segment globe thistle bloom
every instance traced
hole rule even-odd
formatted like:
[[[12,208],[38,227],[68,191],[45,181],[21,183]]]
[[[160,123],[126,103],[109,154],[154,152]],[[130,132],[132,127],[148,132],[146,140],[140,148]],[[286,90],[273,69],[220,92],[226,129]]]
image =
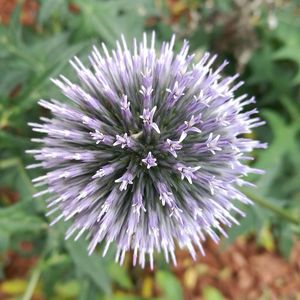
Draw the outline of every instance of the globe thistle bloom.
[[[133,250],[133,263],[144,267],[146,260],[153,268],[153,253],[162,251],[167,261],[172,260],[176,265],[175,246],[186,247],[195,259],[196,247],[204,254],[202,244],[207,236],[218,242],[220,233],[226,236],[224,228],[238,222],[232,213],[244,214],[233,204],[234,198],[248,205],[251,201],[236,188],[248,183],[241,178],[251,172],[261,172],[241,163],[252,158],[246,155],[255,148],[262,148],[266,145],[242,136],[263,123],[256,115],[258,110],[243,111],[245,106],[256,101],[246,95],[235,97],[235,92],[243,83],[235,81],[238,76],[222,77],[221,73],[227,62],[216,68],[211,67],[217,58],[206,52],[198,62],[188,52],[189,46],[186,40],[178,54],[173,51],[174,37],[168,42],[163,42],[159,52],[155,48],[155,37],[154,32],[150,40],[145,33],[141,43],[134,42],[131,51],[123,38],[116,45],[116,49],[109,52],[103,43],[103,55],[94,47],[89,59],[91,66],[87,67],[76,57],[70,61],[78,77],[77,84],[62,76],[52,81],[70,101],[66,103],[53,99],[49,101],[40,100],[39,104],[51,112],[52,118],[41,118],[42,124],[30,123],[34,131],[46,134],[43,138],[33,140],[42,144],[41,149],[28,151],[40,162],[31,166],[45,168],[45,175],[32,180],[38,186],[46,185],[45,189],[35,195],[50,194],[48,201],[49,215],[55,214],[54,223],[61,219],[73,221],[66,234],[66,239],[74,235],[76,241],[83,233],[87,235],[90,242],[87,252],[92,253],[100,242],[105,242],[104,256],[112,242],[117,246],[116,261],[123,263],[126,251]]]

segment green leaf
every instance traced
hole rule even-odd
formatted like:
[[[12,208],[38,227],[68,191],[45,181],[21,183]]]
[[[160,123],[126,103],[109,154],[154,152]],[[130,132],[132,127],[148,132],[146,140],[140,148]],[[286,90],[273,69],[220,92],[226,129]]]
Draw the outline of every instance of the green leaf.
[[[300,84],[300,73],[299,69],[300,65],[299,44],[300,43],[299,30],[299,22],[296,27],[295,22],[299,21],[295,19],[291,20],[290,15],[292,11],[283,10],[278,11],[278,16],[281,22],[276,32],[278,37],[281,41],[283,45],[273,54],[273,60],[288,60],[297,64],[298,66],[298,72],[293,81],[289,84]]]
[[[39,10],[39,14],[38,18],[39,22],[40,23],[44,24],[42,23],[46,22],[53,13],[54,12],[61,9],[61,7],[65,5],[66,3],[66,1],[62,0],[44,0],[42,1],[41,2],[41,6]]]
[[[38,232],[47,228],[47,225],[42,218],[34,214],[31,203],[27,202],[19,202],[18,204],[5,208],[0,209],[0,228],[7,234],[11,235],[15,233],[28,232],[28,231],[33,232]]]
[[[9,233],[4,230],[1,228],[0,229],[0,253],[5,251],[7,250],[9,246],[9,242],[10,238]]]
[[[273,189],[273,183],[276,178],[280,172],[284,161],[284,157],[295,147],[297,147],[296,142],[297,141],[296,136],[299,129],[299,124],[295,124],[291,125],[285,122],[281,115],[270,110],[264,110],[263,115],[271,129],[273,134],[273,140],[266,151],[262,151],[256,164],[255,163],[255,167],[262,169],[266,171],[266,175],[260,176],[258,181],[256,181],[257,187],[261,194],[266,194],[268,191]]]
[[[228,235],[228,239],[223,239],[222,244],[226,247],[233,242],[237,237],[241,235],[246,235],[255,232],[257,222],[256,221],[257,217],[252,207],[249,207],[245,208],[244,206],[243,211],[246,213],[247,217],[239,219],[240,225],[235,225],[235,224],[227,230]]]
[[[80,6],[83,16],[83,21],[82,28],[92,33],[95,32],[106,42],[108,46],[115,46],[115,40],[120,38],[121,33],[125,34],[128,41],[132,41],[133,37],[140,38],[144,29],[144,22],[145,16],[141,16],[140,10],[146,15],[149,11],[153,13],[154,3],[153,1],[143,0],[137,2],[132,0],[113,0],[108,2],[106,1],[97,1],[93,0],[81,1],[77,0],[76,3]]]
[[[80,289],[80,284],[78,280],[71,280],[67,282],[61,282],[56,284],[55,287],[55,293],[59,298],[60,299],[70,298],[73,299],[79,295]]]
[[[96,287],[94,283],[90,281],[86,278],[83,278],[81,284],[80,294],[77,300],[103,300],[107,299],[111,300],[113,299],[113,296],[111,295],[107,295],[107,298],[105,296],[102,292],[101,293],[97,287]]]
[[[249,62],[249,68],[251,71],[250,75],[246,78],[245,82],[248,87],[247,90],[252,92],[259,93],[258,98],[258,103],[276,103],[280,97],[285,96],[290,94],[291,90],[291,85],[292,75],[289,67],[285,68],[278,62],[274,61],[273,56],[273,50],[270,44],[266,42],[263,47],[257,50]]]
[[[33,145],[32,144],[29,139],[24,138],[16,135],[14,135],[8,132],[6,132],[0,129],[0,148],[8,148],[12,149],[13,148],[18,148],[14,150],[16,150],[20,147],[24,149],[24,147],[29,147],[29,145]]]
[[[13,116],[23,114],[25,110],[31,108],[32,105],[37,102],[41,95],[37,95],[47,84],[51,84],[52,88],[54,85],[50,82],[49,78],[53,77],[58,75],[61,70],[65,67],[69,59],[83,49],[87,44],[86,42],[82,42],[69,47],[66,49],[61,49],[59,53],[57,53],[57,49],[61,48],[61,44],[65,43],[66,35],[59,35],[54,38],[48,39],[42,44],[35,48],[37,53],[42,52],[44,53],[38,55],[42,56],[40,60],[49,62],[39,68],[41,68],[38,72],[26,86],[24,90],[16,99],[16,101],[20,101],[19,105],[14,107],[11,111]],[[45,53],[50,54],[46,57],[44,57]],[[42,95],[46,92],[43,91]],[[46,89],[46,90],[48,94],[48,90]]]
[[[156,281],[159,287],[164,295],[164,299],[181,300],[183,299],[183,293],[181,285],[177,278],[171,273],[166,271],[158,271],[156,274]]]
[[[224,298],[221,292],[217,289],[211,286],[205,286],[202,290],[203,296],[205,300],[224,300]]]
[[[111,279],[123,288],[127,289],[131,289],[133,286],[133,284],[125,268],[113,262],[109,263],[108,270],[109,276],[110,274]]]
[[[289,258],[293,243],[293,237],[292,230],[290,225],[282,224],[283,225],[279,226],[277,237],[278,242],[278,246],[281,253],[284,257],[288,259]]]
[[[138,296],[132,295],[113,295],[108,298],[105,298],[105,300],[143,300],[145,299]]]
[[[265,223],[264,225],[258,233],[257,239],[258,245],[262,246],[263,247],[268,251],[271,252],[275,250],[275,245],[274,238],[271,231],[269,224]]]
[[[89,256],[87,252],[88,243],[82,239],[76,242],[72,240],[67,240],[65,243],[66,247],[72,258],[77,268],[79,273],[80,273],[84,276],[88,276],[100,289],[107,293],[111,293],[111,283],[110,279],[107,274],[107,270],[105,268],[104,259],[95,253]]]
[[[32,200],[32,196],[36,191],[32,184],[30,179],[22,164],[21,160],[18,158],[9,158],[7,159],[0,160],[0,169],[6,169],[0,179],[0,186],[5,186],[9,187],[15,191],[19,193],[21,201],[31,202],[32,206],[36,208],[39,204],[39,201],[33,202]]]
[[[19,4],[17,4],[10,18],[9,28],[8,28],[12,37],[18,42],[21,38],[22,27],[21,24],[20,19],[22,11],[22,6]]]

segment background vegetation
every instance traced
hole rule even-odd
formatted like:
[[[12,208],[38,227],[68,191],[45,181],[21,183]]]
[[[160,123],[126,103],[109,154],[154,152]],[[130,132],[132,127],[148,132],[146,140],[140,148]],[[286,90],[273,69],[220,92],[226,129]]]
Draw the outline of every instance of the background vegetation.
[[[103,41],[112,48],[122,32],[130,42],[133,37],[141,37],[143,31],[156,30],[159,42],[169,38],[174,31],[177,35],[177,47],[185,37],[190,40],[191,50],[200,55],[207,50],[219,54],[219,62],[226,58],[232,62],[226,71],[229,75],[239,71],[245,83],[240,92],[255,95],[262,116],[268,124],[254,133],[258,138],[269,143],[269,149],[256,152],[254,166],[267,170],[266,175],[250,179],[258,186],[246,192],[258,205],[243,208],[247,214],[247,218],[240,220],[242,226],[231,228],[229,240],[224,241],[224,247],[239,238],[246,250],[245,259],[248,251],[271,253],[274,260],[264,264],[268,267],[279,260],[300,278],[299,255],[293,265],[291,259],[291,250],[297,248],[300,230],[300,1],[268,0],[139,0],[74,0],[6,1],[0,0],[0,222],[0,299],[55,299],[59,300],[78,299],[83,300],[106,299],[175,299],[300,299],[300,288],[296,283],[293,289],[286,291],[268,284],[261,286],[253,298],[246,289],[240,294],[227,290],[220,285],[219,275],[230,280],[223,273],[229,269],[232,281],[239,273],[234,273],[231,267],[222,268],[212,275],[203,269],[203,263],[200,258],[196,265],[191,266],[183,251],[178,253],[180,265],[177,269],[167,265],[158,257],[155,272],[132,267],[129,256],[123,268],[113,263],[113,252],[103,259],[97,252],[89,258],[86,253],[86,241],[65,241],[63,237],[66,224],[61,223],[49,228],[45,204],[41,199],[33,199],[32,195],[35,191],[31,181],[40,171],[26,170],[25,166],[31,163],[31,158],[23,153],[34,146],[29,139],[35,137],[27,125],[27,121],[35,121],[48,113],[36,105],[39,98],[61,97],[49,78],[57,76],[61,73],[73,77],[68,61],[75,54],[85,59],[93,44],[98,45]],[[208,273],[219,280],[217,285],[206,277]],[[223,253],[208,245],[208,249],[221,257]],[[214,268],[212,262],[207,265],[210,270]],[[231,251],[237,250],[236,241]]]

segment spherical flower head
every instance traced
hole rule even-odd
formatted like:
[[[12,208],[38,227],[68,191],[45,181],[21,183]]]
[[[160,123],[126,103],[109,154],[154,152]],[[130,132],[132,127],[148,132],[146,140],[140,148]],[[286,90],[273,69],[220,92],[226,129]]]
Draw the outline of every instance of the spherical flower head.
[[[148,259],[152,268],[154,252],[163,252],[167,261],[172,260],[176,265],[175,246],[186,247],[195,259],[196,247],[203,253],[202,243],[207,235],[218,243],[220,233],[226,235],[224,228],[238,222],[231,212],[243,214],[233,203],[234,198],[246,204],[252,202],[236,188],[247,183],[240,178],[251,172],[261,172],[242,163],[251,158],[247,153],[256,148],[262,148],[266,145],[245,137],[253,128],[262,124],[255,109],[244,111],[245,106],[256,101],[246,95],[236,97],[235,92],[243,82],[235,82],[238,76],[224,77],[220,75],[227,62],[216,68],[212,67],[216,57],[206,52],[198,62],[188,53],[189,47],[186,40],[178,53],[173,52],[174,36],[170,42],[163,42],[159,51],[155,47],[155,33],[148,39],[145,33],[142,42],[133,41],[133,47],[128,47],[123,36],[110,53],[104,45],[102,55],[95,46],[89,58],[90,64],[87,68],[76,56],[71,62],[78,78],[75,84],[63,76],[52,80],[70,101],[66,103],[56,100],[40,100],[39,104],[51,111],[52,118],[42,118],[42,124],[30,123],[34,131],[44,133],[44,137],[34,140],[42,145],[39,149],[30,151],[39,162],[31,167],[42,167],[46,174],[33,180],[37,186],[46,185],[46,189],[36,195],[51,194],[48,200],[49,214],[56,214],[52,224],[61,219],[73,221],[66,234],[67,239],[74,234],[76,240],[84,233],[88,235],[90,243],[87,251],[91,254],[99,243],[105,242],[104,256],[112,242],[117,246],[116,261],[123,263],[126,251],[133,250],[133,263],[143,267]]]

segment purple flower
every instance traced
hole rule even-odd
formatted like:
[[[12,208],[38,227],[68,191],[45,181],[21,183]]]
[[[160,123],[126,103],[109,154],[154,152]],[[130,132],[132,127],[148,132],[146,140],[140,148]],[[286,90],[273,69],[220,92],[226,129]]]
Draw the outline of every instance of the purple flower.
[[[159,134],[160,132],[160,130],[157,124],[154,122],[153,121],[154,114],[157,108],[158,107],[154,106],[151,111],[147,108],[143,110],[143,114],[139,117],[144,120],[143,121],[146,128],[148,130],[152,128]]]
[[[188,43],[184,42],[182,49],[177,53],[173,52],[174,38],[162,44],[160,51],[155,50],[155,34],[149,42],[145,33],[140,45],[134,40],[131,51],[123,38],[110,53],[104,45],[102,55],[95,46],[89,58],[91,65],[86,67],[76,56],[71,62],[79,79],[74,83],[63,76],[52,80],[70,101],[66,104],[56,100],[40,100],[39,104],[51,111],[52,118],[42,118],[42,124],[30,123],[34,131],[45,134],[43,138],[33,140],[42,144],[38,150],[29,150],[39,162],[30,167],[41,167],[46,171],[44,175],[33,180],[36,186],[48,186],[36,195],[51,194],[48,200],[49,214],[55,214],[54,223],[61,219],[72,220],[72,224],[66,234],[67,238],[75,234],[76,240],[86,231],[90,241],[88,250],[91,254],[99,243],[106,242],[104,255],[112,242],[117,245],[116,261],[123,262],[126,251],[133,250],[133,261],[144,267],[147,255],[153,268],[153,253],[162,251],[168,262],[170,257],[175,264],[175,245],[187,247],[194,259],[196,254],[195,246],[203,253],[202,243],[207,235],[218,243],[218,233],[226,235],[224,228],[238,222],[232,214],[238,212],[243,215],[233,204],[234,198],[246,204],[252,202],[236,188],[248,183],[240,178],[249,173],[261,172],[242,163],[251,158],[247,153],[255,149],[267,146],[242,135],[263,124],[256,115],[258,110],[243,111],[245,106],[255,101],[245,95],[236,97],[235,92],[242,83],[236,82],[237,76],[223,77],[221,73],[227,62],[215,70],[212,66],[216,58],[206,52],[198,62],[188,52]]]
[[[157,162],[156,164],[157,159],[153,157],[152,153],[150,152],[149,152],[146,158],[142,159],[142,161],[145,165],[146,163],[147,169],[151,169],[149,168],[153,167],[157,166]]]

